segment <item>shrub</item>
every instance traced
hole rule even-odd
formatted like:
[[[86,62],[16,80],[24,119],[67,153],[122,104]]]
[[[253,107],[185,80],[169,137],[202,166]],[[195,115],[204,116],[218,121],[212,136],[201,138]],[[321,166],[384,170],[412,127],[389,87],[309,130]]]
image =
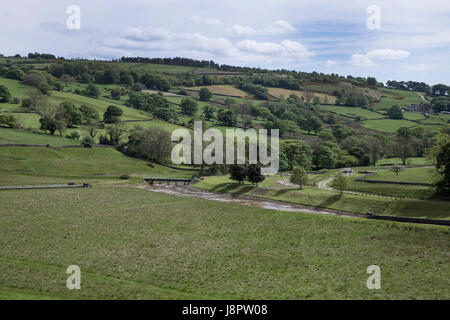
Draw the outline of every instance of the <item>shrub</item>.
[[[32,103],[31,99],[27,98],[23,98],[25,99],[22,99],[22,106],[26,108],[27,108],[31,107]]]
[[[76,130],[74,131],[69,134],[69,138],[75,140],[79,140],[81,136],[80,131]]]
[[[82,141],[83,146],[88,148],[92,148],[95,144],[95,139],[90,136],[85,136]]]
[[[19,104],[21,100],[20,99],[19,97],[13,97],[12,102],[14,104]]]

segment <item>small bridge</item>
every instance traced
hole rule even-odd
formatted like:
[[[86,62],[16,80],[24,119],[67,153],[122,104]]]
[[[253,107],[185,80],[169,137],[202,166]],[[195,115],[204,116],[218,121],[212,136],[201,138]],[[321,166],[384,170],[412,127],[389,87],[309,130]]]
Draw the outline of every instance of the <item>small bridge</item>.
[[[144,178],[145,181],[151,185],[155,184],[156,181],[156,184],[166,183],[169,184],[172,182],[176,184],[176,185],[179,183],[183,183],[184,185],[188,185],[192,183],[193,183],[193,179],[187,178]]]

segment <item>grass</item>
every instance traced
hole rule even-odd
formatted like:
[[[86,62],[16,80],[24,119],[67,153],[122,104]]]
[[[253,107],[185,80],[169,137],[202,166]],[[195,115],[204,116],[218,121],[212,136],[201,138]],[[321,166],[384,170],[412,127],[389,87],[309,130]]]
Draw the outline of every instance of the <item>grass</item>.
[[[384,117],[380,114],[376,112],[371,111],[371,110],[354,107],[336,106],[322,106],[319,108],[329,111],[335,112],[335,113],[349,117],[355,118],[359,118],[363,120],[366,119],[379,119]]]
[[[215,177],[209,177],[194,186],[198,188],[218,192],[224,192],[242,195],[251,195],[254,193],[260,197],[277,200],[306,205],[333,209],[356,213],[365,214],[368,212],[384,215],[391,215],[443,219],[450,219],[450,203],[446,201],[422,200],[394,200],[390,198],[362,196],[346,194],[341,196],[337,192],[305,188],[301,191],[296,187],[278,187],[268,188],[261,184],[261,188],[248,184],[240,185],[229,180],[228,176],[219,176]]]
[[[15,129],[5,128],[0,127],[0,144],[10,143],[33,144],[38,144],[55,146],[70,145],[79,145],[81,142],[69,139],[55,135],[54,136],[47,134],[34,131],[26,130]]]
[[[283,96],[287,98],[291,95],[295,95],[301,98],[302,97],[306,98],[306,93],[305,91],[293,90],[278,88],[273,88],[269,87],[268,90],[269,94],[275,97],[279,98],[279,97]],[[327,94],[315,92],[313,92],[313,96],[319,98],[322,103],[327,104],[334,104],[336,100],[336,97]]]
[[[93,184],[108,184],[130,182],[143,182],[142,178],[147,176],[170,177],[191,177],[193,173],[188,171],[180,171],[156,165],[152,168],[148,166],[146,161],[136,159],[128,157],[113,148],[84,148],[62,149],[56,150],[47,148],[27,147],[0,147],[0,185],[44,184],[55,183],[66,183],[70,181],[79,182],[89,182]],[[132,180],[118,180],[123,173],[131,176]]]
[[[384,181],[405,182],[431,183],[435,182],[434,181],[434,174],[435,172],[433,167],[422,167],[418,168],[407,168],[402,171],[397,175],[393,172],[389,170],[377,170],[376,175],[368,176],[365,180],[380,180]]]
[[[449,299],[449,271],[447,267],[450,234],[447,228],[423,226],[309,214],[281,212],[234,205],[200,199],[189,199],[122,187],[110,188],[6,191],[0,192],[0,240],[2,244],[0,282],[2,286],[0,294],[3,298],[132,299],[406,299]],[[382,290],[368,290],[366,286],[366,268],[374,263],[382,269]],[[74,264],[81,267],[81,290],[66,289],[67,267]]]
[[[420,166],[427,165],[429,161],[424,157],[413,157],[407,159],[407,165]],[[384,158],[377,161],[376,166],[402,164],[402,160],[399,158]]]
[[[230,85],[212,85],[210,86],[186,87],[184,89],[196,91],[200,91],[200,89],[205,88],[209,89],[213,94],[232,96],[243,98],[247,97],[248,94],[246,92],[236,88]]]
[[[392,133],[396,132],[399,128],[404,127],[412,127],[416,125],[415,123],[407,120],[381,119],[379,120],[367,120],[363,122],[363,126],[367,128],[379,131],[388,133]]]
[[[374,104],[374,108],[378,110],[387,110],[394,105],[405,106],[415,104],[420,104],[424,103],[417,92],[413,92],[393,89],[383,88],[378,89],[384,94],[380,101]]]

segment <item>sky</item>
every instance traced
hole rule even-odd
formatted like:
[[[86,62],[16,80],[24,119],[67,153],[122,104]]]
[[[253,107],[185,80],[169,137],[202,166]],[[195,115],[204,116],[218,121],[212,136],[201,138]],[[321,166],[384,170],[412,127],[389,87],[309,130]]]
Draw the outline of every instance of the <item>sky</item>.
[[[5,55],[26,54],[30,52],[45,52],[68,58],[116,59],[125,56],[162,57],[186,57],[201,60],[206,59],[225,64],[273,69],[285,69],[310,72],[337,73],[341,75],[364,76],[375,76],[378,81],[397,80],[423,81],[432,85],[439,83],[450,84],[450,1],[446,0],[367,0],[152,0],[16,0],[4,2],[0,14],[0,53]]]

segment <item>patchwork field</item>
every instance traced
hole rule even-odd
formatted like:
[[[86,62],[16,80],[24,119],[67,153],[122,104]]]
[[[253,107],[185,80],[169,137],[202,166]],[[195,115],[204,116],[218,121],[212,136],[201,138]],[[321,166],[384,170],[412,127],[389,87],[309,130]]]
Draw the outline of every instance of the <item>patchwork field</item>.
[[[291,187],[287,188],[282,186],[260,184],[260,187],[249,184],[240,185],[232,181],[226,176],[218,176],[216,177],[209,177],[196,184],[195,187],[206,190],[217,192],[223,192],[241,195],[255,195],[259,197],[305,205],[340,210],[355,213],[365,214],[370,212],[382,215],[394,215],[399,216],[444,219],[450,219],[450,203],[446,201],[397,199],[378,197],[353,195],[349,194],[340,195],[338,192],[314,189],[306,187],[300,191],[297,187]],[[396,196],[399,192],[390,194]]]
[[[412,92],[401,90],[383,88],[378,89],[384,94],[380,101],[374,104],[374,108],[378,110],[387,110],[394,105],[407,106],[413,104],[421,104],[425,102],[420,98],[420,95],[416,92]]]
[[[377,170],[375,175],[369,176],[365,179],[370,180],[392,181],[397,182],[411,182],[426,183],[430,183],[435,182],[433,178],[435,174],[435,170],[434,167],[421,167],[419,168],[407,168],[402,171],[397,175],[393,172],[389,170]]]
[[[446,227],[431,227],[309,214],[277,212],[198,199],[187,201],[183,198],[124,187],[106,187],[90,189],[0,191],[0,228],[2,248],[0,259],[2,270],[0,274],[0,296],[4,298],[76,299],[81,298],[120,299],[388,299],[448,299],[450,295],[448,260],[450,234]],[[366,268],[374,263],[382,268],[383,286],[381,290],[366,290]],[[76,264],[81,268],[81,290],[66,290],[67,267]]]
[[[142,178],[147,176],[178,177],[191,177],[193,172],[176,170],[156,165],[149,167],[145,161],[128,157],[113,148],[74,148],[54,150],[49,148],[29,147],[0,147],[0,185],[46,184],[50,183],[87,182],[95,184],[122,183],[127,181],[120,181],[120,176],[124,174],[131,176],[131,182],[143,182]]]
[[[291,90],[279,88],[268,88],[268,90],[269,94],[275,97],[280,98],[278,97],[283,96],[286,98],[290,96],[291,95],[295,95],[301,98],[301,97],[306,98],[307,93],[305,91]],[[314,97],[318,97],[323,104],[334,104],[336,100],[336,97],[327,94],[315,92],[312,92],[312,93]]]
[[[327,105],[319,107],[322,109],[334,112],[341,115],[354,118],[359,118],[363,120],[366,119],[379,119],[385,117],[381,114],[376,112],[371,111],[371,110],[354,107],[338,106],[325,106]]]
[[[379,120],[367,120],[363,122],[363,126],[370,129],[381,131],[381,132],[394,133],[400,128],[403,127],[412,127],[417,125],[416,123],[406,120],[385,119],[381,119]]]
[[[199,91],[203,88],[206,88],[210,90],[213,94],[221,95],[230,96],[241,98],[245,98],[249,95],[246,92],[234,87],[230,85],[212,85],[208,86],[186,87],[183,88],[187,90]]]

